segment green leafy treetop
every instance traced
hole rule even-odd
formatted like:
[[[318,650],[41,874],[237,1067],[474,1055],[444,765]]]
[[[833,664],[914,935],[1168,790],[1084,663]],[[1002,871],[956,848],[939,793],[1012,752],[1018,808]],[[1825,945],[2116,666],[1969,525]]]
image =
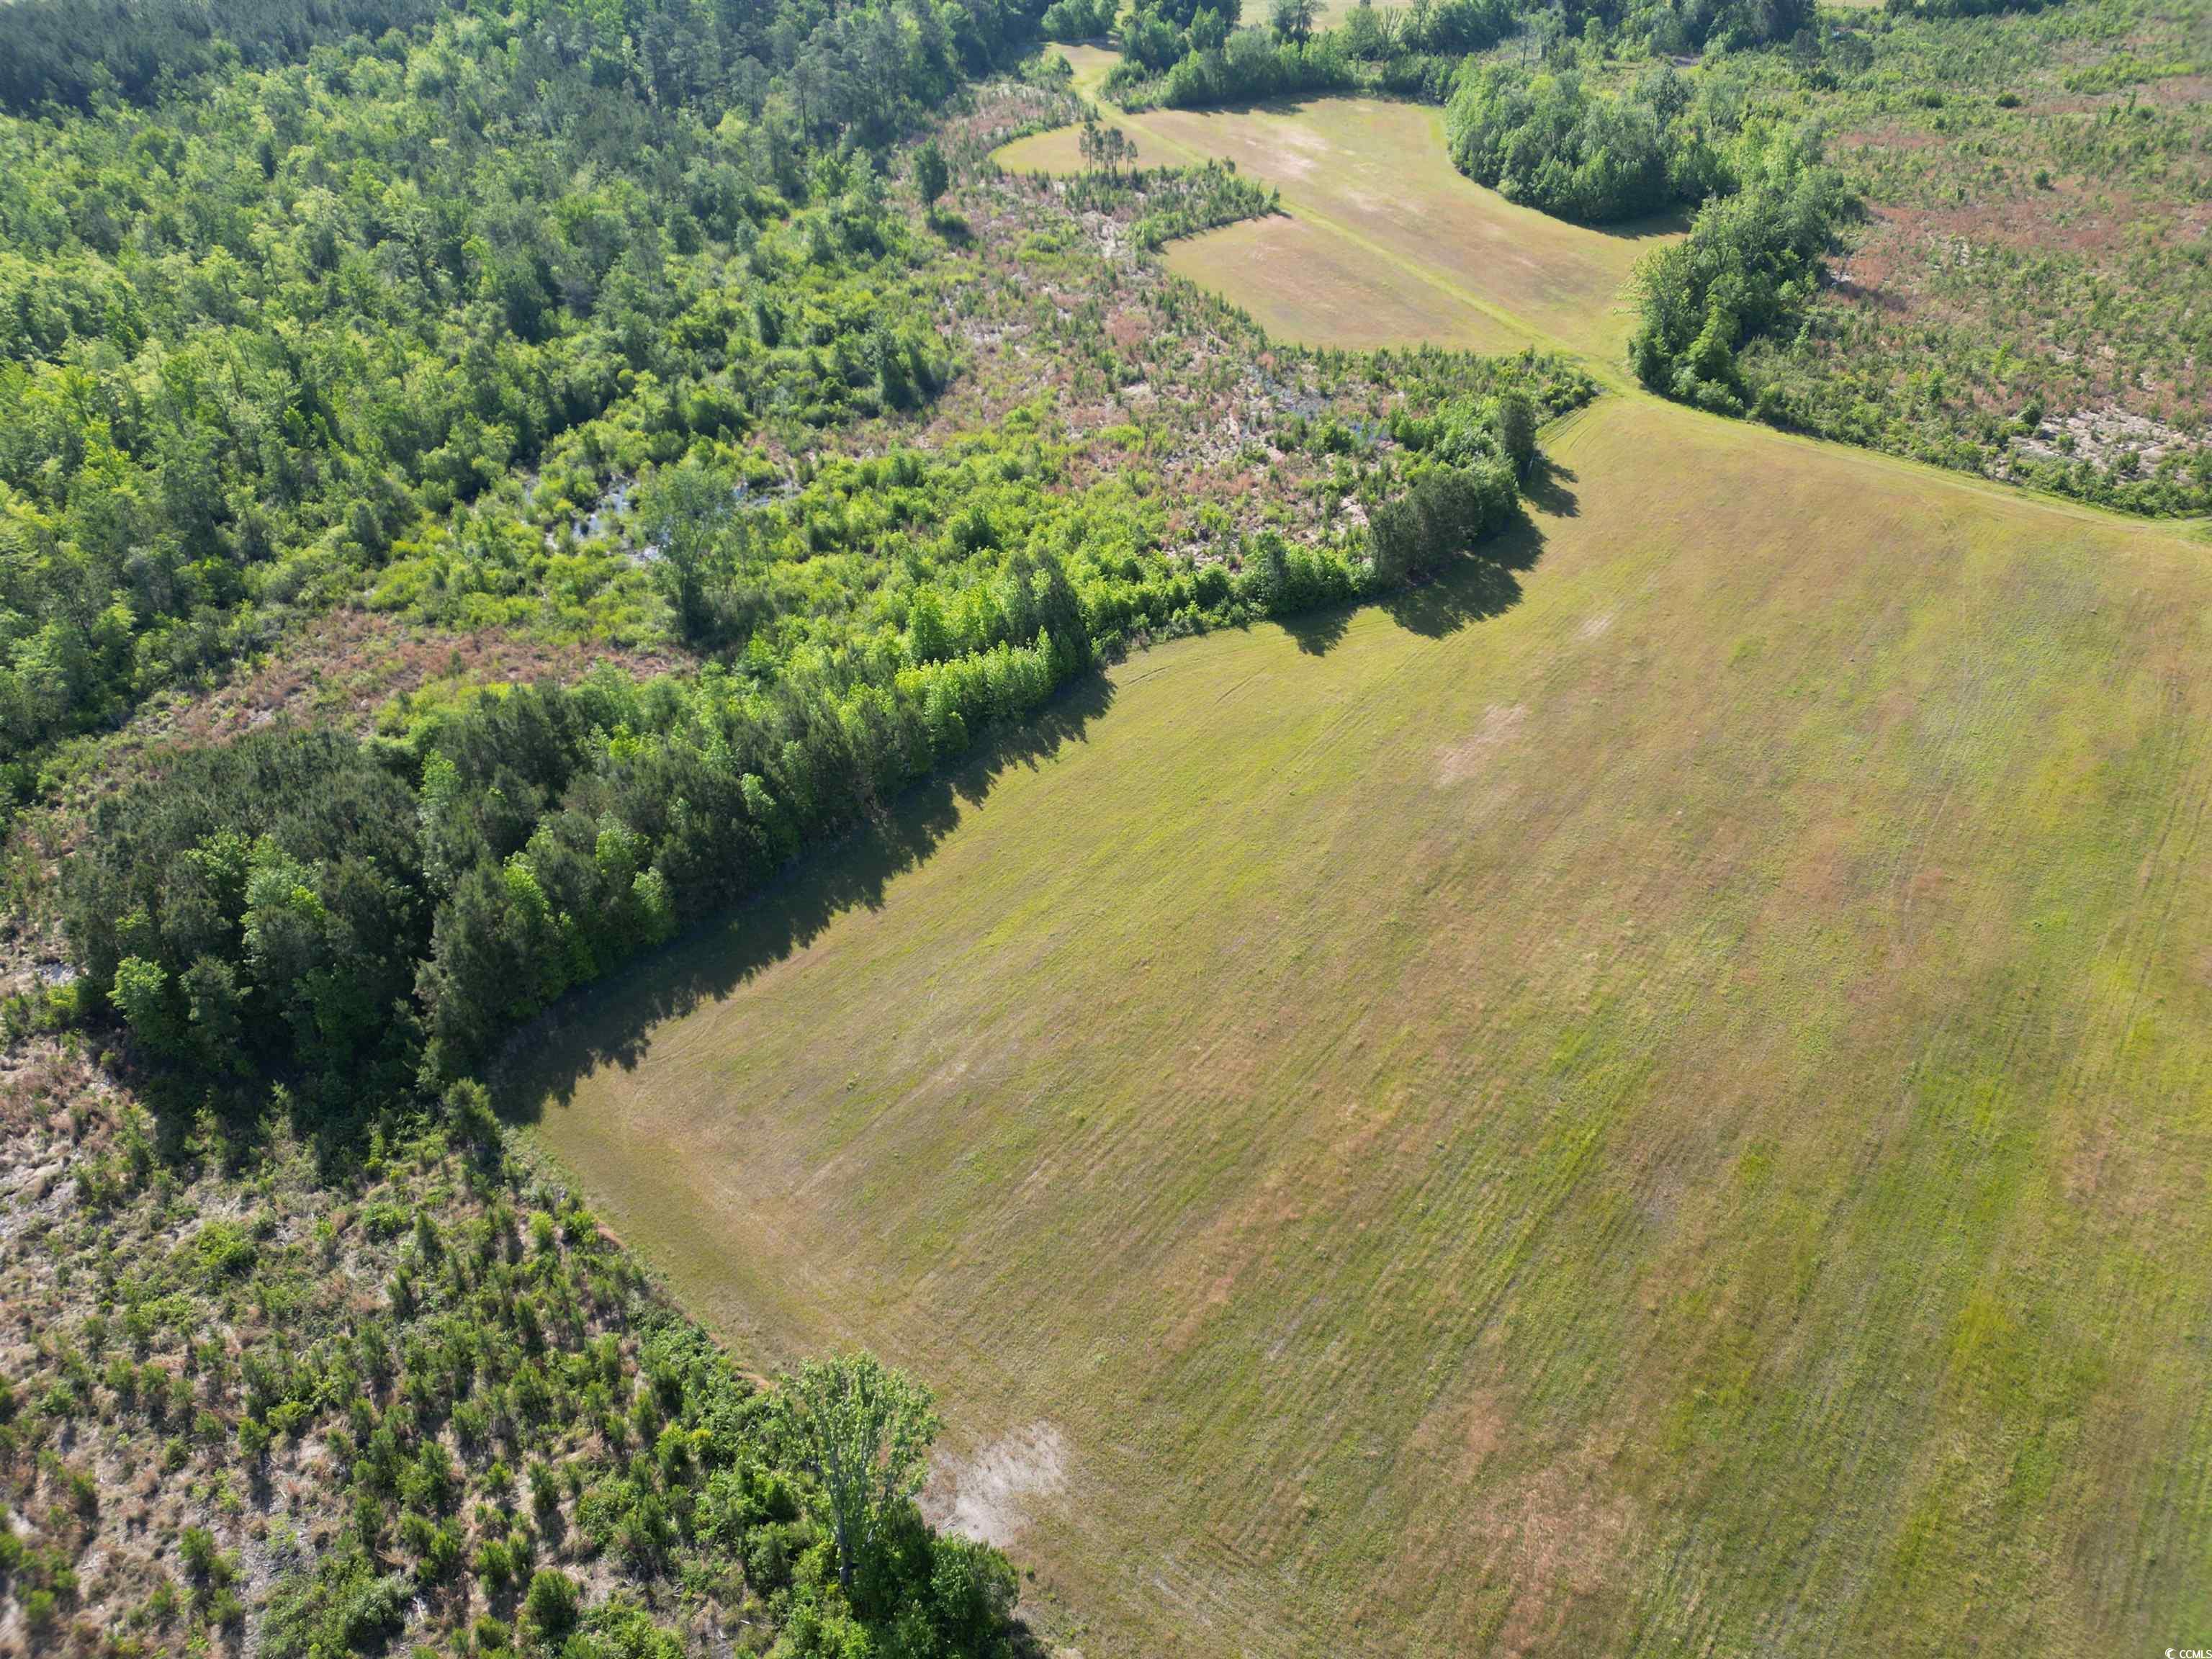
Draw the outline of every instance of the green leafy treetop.
[[[919,197],[926,206],[933,206],[950,185],[950,168],[942,152],[934,138],[922,144],[916,155],[914,165],[914,181]]]
[[[927,1454],[939,1425],[931,1390],[865,1352],[806,1363],[786,1382],[779,1395],[780,1424],[795,1466],[818,1485],[837,1549],[841,1584],[849,1597],[858,1574],[877,1564],[888,1523],[920,1489],[926,1474]]]

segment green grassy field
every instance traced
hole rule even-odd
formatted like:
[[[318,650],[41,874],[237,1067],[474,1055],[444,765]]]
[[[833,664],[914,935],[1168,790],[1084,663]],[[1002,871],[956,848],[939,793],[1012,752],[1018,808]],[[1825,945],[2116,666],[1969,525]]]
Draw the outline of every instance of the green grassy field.
[[[865,1340],[942,1384],[953,1447],[937,1498],[1035,1568],[1030,1603],[1056,1639],[1098,1654],[2130,1652],[2212,1640],[2212,915],[2207,913],[2212,550],[2205,542],[1626,395],[1607,398],[1561,430],[1521,575],[1438,585],[1390,607],[1154,649],[1062,709],[1040,741],[912,799],[880,836],[824,860],[742,925],[691,942],[550,1032],[515,1091],[624,1233],[754,1362]],[[1285,111],[1130,118],[1148,162],[1222,154],[1281,186],[1290,214],[1176,245],[1170,258],[1285,334],[1354,346],[1416,338],[1577,346],[1617,375],[1617,287],[1643,245],[1526,216],[1450,173],[1425,112],[1335,100]],[[1067,166],[1047,135],[1008,164]]]
[[[1366,349],[1431,342],[1491,353],[1516,350],[1530,342],[1530,334],[1410,270],[1377,259],[1370,252],[1304,218],[1277,215],[1170,243],[1164,252],[1169,268],[1203,286],[1230,295],[1274,337],[1300,343]]]
[[[1217,156],[1279,190],[1293,228],[1241,224],[1174,245],[1170,263],[1197,281],[1224,289],[1272,332],[1289,340],[1361,347],[1437,341],[1492,351],[1533,343],[1583,351],[1616,373],[1632,319],[1620,296],[1638,258],[1681,228],[1671,219],[1602,230],[1574,225],[1510,203],[1455,171],[1443,145],[1441,111],[1388,100],[1333,98],[1247,111],[1114,112],[1113,120],[1136,142],[1143,165],[1175,165]],[[1082,167],[1073,129],[1025,138],[999,151],[996,160],[1012,171],[1069,172]],[[1066,48],[1080,86],[1096,88],[1114,56],[1091,48]]]
[[[1034,1569],[1047,1626],[1087,1653],[2124,1651],[2212,1636],[2212,916],[2203,907],[2212,751],[2206,547],[1885,461],[1616,397],[1553,439],[1562,465],[1518,593],[1449,586],[1291,634],[1272,627],[1148,652],[1062,716],[1058,741],[912,802],[885,840],[833,858],[750,921],[789,933],[789,953],[745,958],[713,933],[613,992],[542,1046],[543,1143],[583,1173],[615,1224],[755,1360],[865,1340],[939,1382],[971,1498]]]

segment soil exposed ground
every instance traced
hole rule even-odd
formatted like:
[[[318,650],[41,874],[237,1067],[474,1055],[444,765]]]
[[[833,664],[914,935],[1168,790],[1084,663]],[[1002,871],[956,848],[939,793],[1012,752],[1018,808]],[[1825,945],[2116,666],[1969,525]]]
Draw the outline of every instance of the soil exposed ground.
[[[1632,321],[1621,294],[1639,257],[1684,227],[1674,217],[1606,228],[1582,228],[1518,205],[1462,176],[1449,161],[1440,110],[1373,99],[1327,98],[1240,111],[1106,112],[1136,143],[1140,165],[1185,165],[1212,156],[1234,161],[1244,173],[1279,188],[1296,233],[1243,223],[1174,245],[1170,263],[1198,282],[1220,289],[1280,338],[1354,347],[1437,342],[1493,351],[1532,343],[1583,350],[1616,373]],[[1075,129],[1063,129],[1008,144],[995,157],[1009,171],[1063,173],[1082,168]],[[1113,56],[1090,48],[1067,48],[1079,85],[1096,85]]]
[[[617,1225],[752,1363],[864,1340],[937,1382],[952,1432],[939,1503],[1014,1547],[1048,1628],[1089,1654],[2141,1652],[2212,1632],[2212,558],[2200,542],[1620,397],[1552,437],[1560,469],[1516,559],[1370,610],[1157,648],[1059,711],[1041,743],[909,799],[878,839],[826,857],[798,884],[567,1012],[511,1085]]]

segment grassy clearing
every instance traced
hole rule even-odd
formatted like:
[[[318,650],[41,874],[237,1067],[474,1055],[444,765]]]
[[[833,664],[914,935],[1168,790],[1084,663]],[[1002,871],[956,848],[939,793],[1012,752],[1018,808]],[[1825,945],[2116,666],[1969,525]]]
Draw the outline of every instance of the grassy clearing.
[[[1358,346],[1445,342],[1496,350],[1531,343],[1582,350],[1610,368],[1620,361],[1632,320],[1619,296],[1638,258],[1680,226],[1671,219],[1602,230],[1574,225],[1510,203],[1456,173],[1446,155],[1439,111],[1387,100],[1336,98],[1236,112],[1154,111],[1115,118],[1151,165],[1221,157],[1279,191],[1291,216],[1324,235],[1300,235],[1280,262],[1255,256],[1265,235],[1248,226],[1194,240],[1177,256],[1181,269],[1221,290],[1285,337]],[[1081,165],[1073,131],[1028,138],[998,153],[1000,164],[1017,170],[1073,171]],[[1096,81],[1111,54],[1072,48],[1079,86]],[[1328,337],[1328,319],[1361,319],[1351,336]]]
[[[760,1358],[864,1338],[941,1382],[961,1452],[1028,1473],[998,1514],[1064,1636],[1098,1653],[2130,1651],[2212,1637],[2212,1364],[2204,1349],[2212,1108],[2212,853],[2209,574],[2202,544],[1630,398],[1576,418],[1525,593],[1441,587],[1295,635],[1269,627],[1141,655],[1028,753],[965,775],[768,905],[793,948],[745,960],[713,934],[653,964],[534,1044],[542,1136],[697,1310]]]
[[[1203,287],[1231,296],[1273,338],[1311,345],[1370,349],[1422,342],[1492,352],[1512,351],[1528,343],[1531,335],[1410,270],[1378,260],[1368,250],[1304,218],[1279,215],[1170,243],[1164,251],[1167,266]]]
[[[1565,344],[1612,363],[1625,344],[1631,320],[1619,297],[1638,258],[1678,227],[1673,220],[1606,229],[1579,227],[1509,203],[1452,169],[1443,147],[1441,112],[1419,106],[1370,99],[1328,99],[1291,107],[1223,114],[1182,111],[1150,112],[1134,121],[1188,150],[1225,157],[1255,177],[1280,188],[1288,208],[1365,247],[1377,262],[1423,276],[1447,299],[1472,300],[1530,326],[1540,343]]]

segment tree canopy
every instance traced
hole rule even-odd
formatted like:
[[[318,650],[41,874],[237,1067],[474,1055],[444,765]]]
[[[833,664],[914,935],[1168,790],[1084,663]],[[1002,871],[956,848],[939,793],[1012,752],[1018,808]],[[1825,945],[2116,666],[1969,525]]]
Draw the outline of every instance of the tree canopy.
[[[1492,64],[1463,77],[1446,111],[1447,138],[1455,166],[1511,200],[1571,219],[1600,224],[1657,213],[1684,201],[1695,202],[1730,182],[1727,161],[1684,76],[1664,64],[1651,67],[1620,95],[1591,88],[1578,73],[1529,72],[1507,64]]]

